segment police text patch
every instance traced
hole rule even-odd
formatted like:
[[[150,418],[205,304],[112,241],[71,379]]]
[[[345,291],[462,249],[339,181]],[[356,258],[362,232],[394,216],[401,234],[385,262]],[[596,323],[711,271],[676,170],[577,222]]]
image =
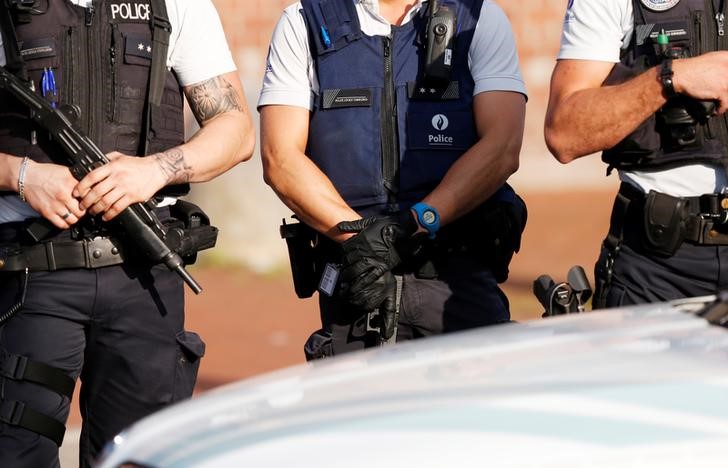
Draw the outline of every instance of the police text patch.
[[[149,22],[151,18],[151,7],[149,3],[145,1],[136,1],[132,0],[122,1],[117,0],[111,2],[109,5],[110,13],[112,21],[117,22]]]

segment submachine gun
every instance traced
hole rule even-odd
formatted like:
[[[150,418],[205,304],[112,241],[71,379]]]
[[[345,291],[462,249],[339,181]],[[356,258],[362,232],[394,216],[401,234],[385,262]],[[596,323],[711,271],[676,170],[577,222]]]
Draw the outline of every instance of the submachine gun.
[[[557,283],[548,275],[541,275],[534,281],[533,288],[533,293],[545,309],[542,317],[547,317],[564,314],[584,312],[587,302],[590,298],[593,292],[588,279],[582,267],[577,265],[572,267],[568,272],[567,277],[567,281],[563,282]]]
[[[92,140],[77,130],[62,110],[55,109],[43,98],[29,89],[27,85],[3,67],[0,67],[0,89],[10,93],[29,109],[32,120],[48,131],[50,135],[63,149],[71,165],[70,169],[74,177],[79,181],[94,169],[110,162]],[[125,236],[149,260],[155,263],[163,263],[172,271],[178,273],[196,295],[203,290],[195,279],[186,271],[183,257],[166,244],[179,242],[179,233],[175,230],[170,230],[170,235],[155,214],[143,203],[134,203],[121,212],[112,222],[118,225]]]

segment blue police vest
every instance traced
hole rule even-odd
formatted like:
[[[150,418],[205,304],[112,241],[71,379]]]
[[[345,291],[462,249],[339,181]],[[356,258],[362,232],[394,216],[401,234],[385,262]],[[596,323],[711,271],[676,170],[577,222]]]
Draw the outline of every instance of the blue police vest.
[[[450,83],[435,87],[422,85],[425,50],[423,42],[427,18],[425,8],[404,26],[393,26],[391,36],[368,36],[361,31],[353,0],[302,0],[320,90],[315,97],[309,130],[307,154],[329,178],[347,203],[359,212],[370,214],[390,208],[407,208],[433,190],[454,162],[477,141],[472,108],[474,84],[468,65],[468,53],[482,5],[479,0],[458,0],[444,2],[457,12],[458,31],[453,55],[454,65]]]

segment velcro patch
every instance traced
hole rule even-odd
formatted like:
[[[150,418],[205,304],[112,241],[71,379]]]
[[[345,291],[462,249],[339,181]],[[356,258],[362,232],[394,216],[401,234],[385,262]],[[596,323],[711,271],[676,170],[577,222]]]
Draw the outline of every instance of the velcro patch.
[[[358,88],[356,89],[329,89],[323,91],[323,108],[326,109],[352,107],[371,107],[372,93],[370,89],[362,88]]]
[[[45,38],[41,38],[24,41],[20,46],[22,56],[24,60],[30,60],[57,56],[56,55],[56,42],[54,37],[49,37]]]
[[[125,36],[125,55],[145,58],[151,60],[153,47],[151,39],[138,36]]]

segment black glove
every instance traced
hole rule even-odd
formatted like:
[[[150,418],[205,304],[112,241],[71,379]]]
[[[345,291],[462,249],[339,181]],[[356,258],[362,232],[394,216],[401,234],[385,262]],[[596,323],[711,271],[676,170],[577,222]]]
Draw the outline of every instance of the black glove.
[[[342,232],[359,233],[343,243],[343,257],[341,279],[343,294],[350,303],[365,310],[372,310],[381,304],[386,297],[391,294],[391,286],[394,281],[394,276],[382,278],[384,274],[400,263],[405,255],[413,248],[412,237],[418,226],[411,212],[407,210],[398,212],[392,215],[375,216],[354,221],[341,222],[336,227]]]

